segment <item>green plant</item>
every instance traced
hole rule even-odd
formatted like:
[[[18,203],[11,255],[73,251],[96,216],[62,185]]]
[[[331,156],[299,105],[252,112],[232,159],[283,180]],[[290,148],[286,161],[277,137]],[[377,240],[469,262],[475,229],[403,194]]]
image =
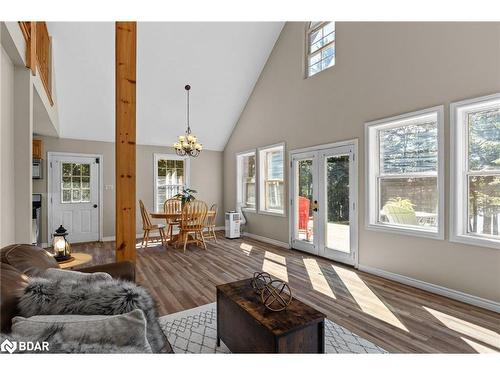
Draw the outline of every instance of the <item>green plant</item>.
[[[386,205],[391,205],[389,206],[401,208],[408,210],[413,211],[415,205],[408,199],[404,199],[400,197],[395,197],[397,198],[392,198],[388,201]]]
[[[182,190],[182,192],[175,195],[174,198],[180,199],[183,207],[185,204],[190,202],[196,199],[193,193],[197,193],[197,191],[189,188],[186,188]]]

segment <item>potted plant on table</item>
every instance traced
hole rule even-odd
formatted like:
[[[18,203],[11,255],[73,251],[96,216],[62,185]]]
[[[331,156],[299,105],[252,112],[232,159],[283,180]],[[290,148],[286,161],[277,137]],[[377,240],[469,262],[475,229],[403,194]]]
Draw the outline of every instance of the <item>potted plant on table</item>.
[[[190,202],[196,199],[193,193],[197,193],[197,191],[189,188],[185,188],[179,193],[174,196],[174,198],[180,199],[182,207],[184,207],[185,204]]]

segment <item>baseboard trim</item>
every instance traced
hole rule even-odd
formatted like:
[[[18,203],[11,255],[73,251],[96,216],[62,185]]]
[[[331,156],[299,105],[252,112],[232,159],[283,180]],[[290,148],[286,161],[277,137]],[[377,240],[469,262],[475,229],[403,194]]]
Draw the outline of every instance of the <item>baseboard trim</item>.
[[[270,244],[288,249],[290,249],[290,245],[287,243],[273,239],[258,235],[247,232],[243,232],[243,236],[246,236],[253,239]]]
[[[373,267],[359,264],[359,270],[368,273],[414,287],[453,299],[462,302],[472,305],[490,310],[495,312],[500,313],[500,303],[480,297],[474,296],[466,293],[416,279],[411,278],[406,276],[394,273]]]

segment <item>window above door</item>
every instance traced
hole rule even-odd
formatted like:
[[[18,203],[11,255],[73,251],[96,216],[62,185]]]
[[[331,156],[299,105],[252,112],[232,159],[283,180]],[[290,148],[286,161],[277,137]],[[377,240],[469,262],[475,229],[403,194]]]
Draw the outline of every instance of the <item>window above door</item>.
[[[310,22],[307,24],[306,37],[306,77],[310,77],[335,65],[335,22],[331,21],[325,22]]]

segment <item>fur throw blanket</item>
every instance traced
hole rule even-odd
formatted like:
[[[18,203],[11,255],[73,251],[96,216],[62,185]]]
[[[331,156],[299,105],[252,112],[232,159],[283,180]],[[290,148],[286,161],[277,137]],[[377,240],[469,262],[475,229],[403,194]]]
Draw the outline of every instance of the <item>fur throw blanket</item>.
[[[50,280],[38,278],[32,278],[18,304],[20,315],[27,318],[37,315],[64,315],[68,314],[79,315],[114,315],[128,313],[135,309],[139,309],[143,311],[147,324],[146,333],[147,339],[154,353],[161,352],[165,347],[169,346],[158,322],[153,298],[145,289],[133,283],[121,280],[103,280],[97,281],[75,280]],[[75,352],[104,352],[104,350],[99,351],[82,344],[82,346],[75,348]],[[120,352],[134,351],[134,347],[121,349]],[[103,350],[106,346],[106,342],[101,342]],[[107,348],[109,352],[114,352],[114,348]],[[53,338],[57,341],[57,335]]]

